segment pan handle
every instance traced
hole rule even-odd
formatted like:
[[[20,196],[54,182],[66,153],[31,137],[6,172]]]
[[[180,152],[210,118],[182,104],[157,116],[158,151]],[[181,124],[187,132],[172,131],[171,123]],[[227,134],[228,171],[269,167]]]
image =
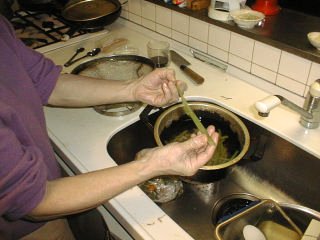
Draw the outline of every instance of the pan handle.
[[[139,115],[140,120],[146,125],[149,130],[153,132],[154,128],[154,127],[151,122],[149,118],[149,113],[156,107],[149,105],[147,105],[144,109]]]
[[[139,117],[142,123],[146,125],[149,130],[153,133],[154,129],[154,124],[156,121],[157,120],[153,118],[158,116],[163,112],[164,108],[160,107],[155,107],[151,105],[147,105],[144,109],[139,115]],[[153,113],[155,114],[153,117],[152,115],[150,120],[149,115],[152,110],[156,110],[157,108],[158,112]]]
[[[257,137],[252,137],[251,140],[250,146],[251,146],[248,151],[243,158],[244,159],[240,162],[243,163],[247,161],[251,162],[252,161],[256,161],[261,160],[264,156],[265,151],[268,140],[268,136],[261,134],[263,135],[255,136]]]

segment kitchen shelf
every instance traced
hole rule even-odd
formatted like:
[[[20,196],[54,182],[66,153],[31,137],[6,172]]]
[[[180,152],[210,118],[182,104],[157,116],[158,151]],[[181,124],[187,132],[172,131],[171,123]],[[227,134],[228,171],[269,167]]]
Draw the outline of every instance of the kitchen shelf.
[[[263,27],[256,27],[252,29],[242,29],[236,26],[233,21],[228,21],[224,22],[209,18],[207,9],[193,11],[187,8],[181,8],[175,5],[165,3],[165,2],[157,0],[147,0],[147,1],[184,14],[203,21],[229,30],[280,49],[304,58],[315,62],[320,63],[320,52],[309,43],[307,36],[308,32],[320,31],[320,17],[313,16],[287,9],[282,9],[279,14],[272,16],[267,16],[264,23]]]

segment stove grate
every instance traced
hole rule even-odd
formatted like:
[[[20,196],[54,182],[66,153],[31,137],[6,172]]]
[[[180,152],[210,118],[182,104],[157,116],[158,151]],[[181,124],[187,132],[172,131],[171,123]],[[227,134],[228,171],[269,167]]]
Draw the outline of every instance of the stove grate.
[[[37,12],[33,12],[25,10],[18,10],[14,12],[14,17],[10,20],[14,27],[17,37],[21,39],[25,44],[35,49],[59,42],[64,40],[65,33],[72,37],[72,38],[89,32],[85,30],[77,30],[77,27],[63,19],[62,17],[57,14],[51,13]]]

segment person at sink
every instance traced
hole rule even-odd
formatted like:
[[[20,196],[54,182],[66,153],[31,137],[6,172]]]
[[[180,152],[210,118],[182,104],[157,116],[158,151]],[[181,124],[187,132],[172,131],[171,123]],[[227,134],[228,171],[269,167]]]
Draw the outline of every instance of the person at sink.
[[[126,81],[109,81],[68,74],[61,74],[61,68],[39,53],[25,46],[20,40],[16,39],[13,29],[4,17],[0,16],[0,156],[0,239],[74,239],[69,227],[64,219],[65,216],[94,208],[120,193],[142,182],[159,175],[181,175],[188,176],[192,175],[211,158],[215,149],[214,145],[209,145],[207,137],[202,133],[183,143],[173,143],[167,146],[144,150],[137,154],[136,161],[119,166],[70,177],[62,177],[47,134],[43,110],[43,105],[70,107],[83,107],[108,103],[127,101],[139,101],[156,106],[162,106],[170,104],[178,100],[178,94],[175,87],[177,83],[182,90],[186,90],[186,84],[175,79],[174,70],[166,69],[158,69],[146,76],[136,80]],[[209,126],[208,132],[216,143],[219,137],[213,126]]]

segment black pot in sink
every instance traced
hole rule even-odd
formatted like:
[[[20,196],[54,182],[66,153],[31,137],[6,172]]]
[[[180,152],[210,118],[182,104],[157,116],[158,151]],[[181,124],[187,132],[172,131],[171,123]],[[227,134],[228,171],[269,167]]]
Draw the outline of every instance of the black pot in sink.
[[[242,121],[236,115],[225,109],[217,105],[206,102],[188,102],[189,106],[191,107],[205,127],[209,125],[214,125],[216,129],[221,135],[220,140],[224,138],[223,143],[223,147],[220,147],[226,157],[221,161],[209,161],[208,164],[200,168],[195,175],[188,177],[183,177],[183,180],[195,183],[209,183],[219,180],[225,176],[229,167],[239,162],[245,155],[249,148],[250,142],[250,137],[248,129]],[[164,110],[157,118],[154,124],[152,127],[155,140],[158,146],[162,146],[174,141],[181,141],[176,138],[180,138],[181,133],[186,135],[181,137],[182,141],[191,136],[192,132],[198,131],[193,122],[186,114],[183,107],[183,104],[176,104]]]

